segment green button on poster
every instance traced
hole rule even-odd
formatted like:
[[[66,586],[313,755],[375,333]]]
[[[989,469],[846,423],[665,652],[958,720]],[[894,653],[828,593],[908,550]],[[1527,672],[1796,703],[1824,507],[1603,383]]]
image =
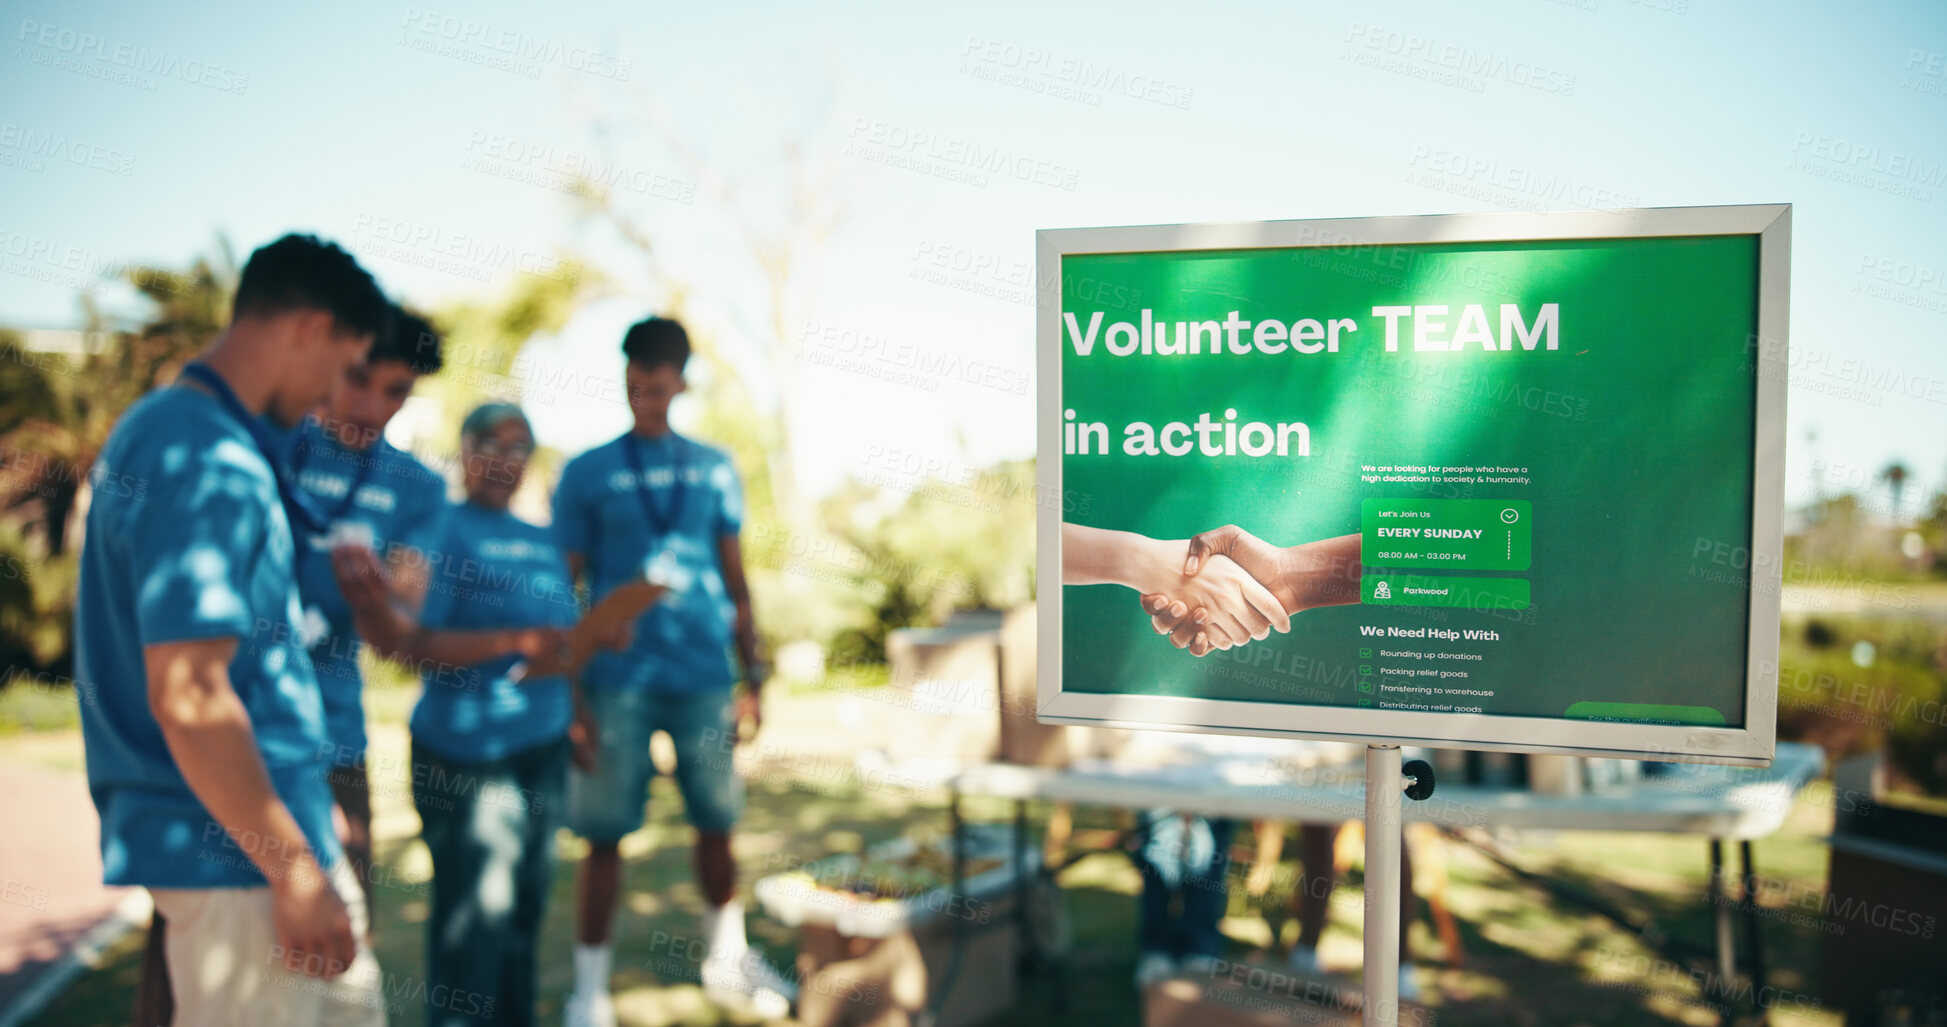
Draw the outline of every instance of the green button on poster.
[[[1531,562],[1531,505],[1525,500],[1366,499],[1362,504],[1362,552],[1366,564],[1479,570],[1528,570]]]
[[[1361,582],[1362,602],[1370,605],[1454,607],[1478,610],[1525,610],[1530,603],[1530,585],[1526,579],[1481,577],[1437,576],[1403,573],[1378,573],[1365,576]]]

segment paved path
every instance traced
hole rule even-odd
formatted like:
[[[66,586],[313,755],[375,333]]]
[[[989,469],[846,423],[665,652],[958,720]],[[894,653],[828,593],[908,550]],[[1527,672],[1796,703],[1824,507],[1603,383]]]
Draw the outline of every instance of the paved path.
[[[116,920],[117,909],[146,918],[143,890],[102,886],[98,845],[99,821],[81,773],[0,763],[0,1025],[10,1022],[29,1005],[45,1002],[48,989],[75,971],[74,957],[86,958],[126,927]]]

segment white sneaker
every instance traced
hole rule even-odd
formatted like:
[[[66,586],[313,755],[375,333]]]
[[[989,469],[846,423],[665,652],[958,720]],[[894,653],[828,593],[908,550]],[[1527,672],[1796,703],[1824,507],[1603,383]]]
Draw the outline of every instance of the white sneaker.
[[[706,998],[719,1005],[744,1006],[766,1020],[786,1017],[798,992],[797,986],[776,971],[755,951],[746,947],[741,950],[709,955],[700,969]]]
[[[572,994],[564,1009],[564,1027],[617,1027],[611,996],[605,992],[591,994]]]
[[[1134,983],[1137,989],[1144,989],[1151,984],[1176,976],[1177,968],[1175,962],[1168,956],[1160,952],[1150,951],[1141,954],[1134,975]]]

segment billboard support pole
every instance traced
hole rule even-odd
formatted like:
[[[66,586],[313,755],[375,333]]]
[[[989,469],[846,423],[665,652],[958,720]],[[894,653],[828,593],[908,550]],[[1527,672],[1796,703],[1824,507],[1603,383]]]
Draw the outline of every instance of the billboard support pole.
[[[1362,1024],[1366,1027],[1393,1027],[1399,1022],[1398,988],[1401,897],[1400,893],[1403,797],[1401,749],[1396,745],[1368,745],[1365,754],[1365,901],[1363,935],[1364,947]]]

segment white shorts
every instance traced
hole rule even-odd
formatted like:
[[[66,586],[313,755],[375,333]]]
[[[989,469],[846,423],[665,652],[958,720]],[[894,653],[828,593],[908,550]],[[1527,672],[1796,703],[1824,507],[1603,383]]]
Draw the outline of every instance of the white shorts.
[[[355,873],[342,858],[330,874],[333,886],[347,907],[358,948],[353,964],[337,978],[313,978],[285,968],[273,929],[271,892],[268,887],[213,889],[150,889],[156,910],[167,919],[166,954],[178,1025],[231,1027],[385,1027],[386,1013],[378,963],[366,941],[368,915]]]

